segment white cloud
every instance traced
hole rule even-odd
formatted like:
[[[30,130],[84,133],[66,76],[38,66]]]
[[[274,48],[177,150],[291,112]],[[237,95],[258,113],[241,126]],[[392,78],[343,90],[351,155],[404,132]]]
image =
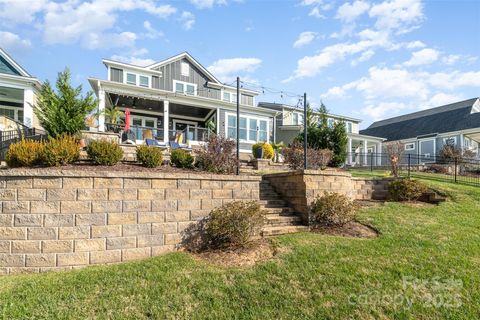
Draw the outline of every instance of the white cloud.
[[[26,1],[18,0],[0,0],[0,24],[29,24],[34,22],[36,15],[43,10],[44,10],[48,2],[47,0],[30,0]]]
[[[195,17],[191,12],[185,11],[184,11],[181,16],[179,20],[181,21],[182,25],[185,30],[190,30],[193,26],[195,22]]]
[[[337,86],[333,86],[335,87],[330,88],[327,92],[321,95],[322,98],[340,98],[345,96],[346,95],[346,91],[344,88]]]
[[[358,65],[359,63],[364,62],[369,60],[374,56],[375,52],[376,51],[370,50],[369,50],[362,52],[362,53],[359,58],[355,59],[351,61],[351,65],[354,66]]]
[[[452,65],[456,63],[461,57],[460,55],[456,55],[450,54],[450,55],[443,57],[442,60],[443,63],[448,65]]]
[[[471,87],[480,88],[480,71],[470,71],[468,72],[455,71],[446,73],[445,72],[427,73],[428,72],[419,73],[418,76],[421,77],[432,86],[438,88],[452,90],[462,87]]]
[[[358,0],[352,3],[345,3],[338,8],[336,18],[349,23],[353,22],[357,17],[367,12],[370,7],[370,5],[367,1]]]
[[[449,94],[441,92],[434,95],[428,99],[427,104],[423,107],[427,108],[431,107],[435,107],[464,100],[464,97],[461,95],[453,94]]]
[[[326,18],[321,12],[319,7],[315,7],[312,9],[311,10],[308,15],[311,16],[315,17],[316,18],[322,19]]]
[[[117,13],[127,11],[140,10],[164,19],[176,12],[175,8],[169,5],[157,5],[151,0],[125,0],[119,1],[112,5],[112,2],[107,0],[94,0],[90,2],[69,1],[62,3],[50,2],[47,6],[42,27],[44,34],[44,39],[47,44],[59,44],[81,42],[86,48],[100,48],[132,46],[133,32],[119,32],[113,30],[116,24],[118,18]],[[112,36],[112,39],[108,39],[107,36]],[[105,43],[98,43],[103,40]]]
[[[370,104],[363,108],[361,112],[365,115],[371,117],[375,121],[380,120],[386,118],[386,115],[392,115],[397,114],[401,111],[407,108],[406,104],[398,102],[383,102],[376,104]]]
[[[226,5],[228,1],[224,0],[190,0],[190,1],[196,8],[200,9],[211,8],[216,5]]]
[[[129,55],[128,56],[122,55],[112,55],[111,58],[113,60],[131,64],[141,66],[147,66],[152,64],[156,62],[155,60],[149,58],[145,58],[145,56],[149,53],[148,49],[144,48],[140,48],[138,49],[133,49],[131,50]]]
[[[308,32],[303,32],[299,35],[298,39],[294,42],[293,47],[295,48],[299,48],[301,47],[309,44],[317,37],[318,33],[314,32],[306,31]]]
[[[32,44],[31,44],[30,40],[23,39],[18,35],[10,32],[4,31],[0,31],[0,47],[5,48],[3,49],[14,51],[18,50],[22,50],[30,48]]]
[[[411,49],[423,48],[427,46],[422,42],[417,40],[418,41],[413,41],[406,44],[406,48]]]
[[[154,28],[150,22],[151,21],[146,20],[143,24],[146,31],[146,32],[141,35],[144,37],[150,39],[156,39],[164,36],[163,32],[159,31]]]
[[[424,20],[423,7],[421,0],[389,0],[372,6],[369,12],[369,16],[377,19],[375,25],[377,29],[395,30],[400,34],[408,32],[416,28],[418,23]]]
[[[411,59],[403,63],[407,66],[417,66],[421,65],[430,64],[438,60],[440,54],[437,50],[429,48],[426,48],[412,53]]]
[[[308,15],[316,18],[323,19],[326,17],[322,14],[322,11],[326,11],[330,10],[333,6],[331,2],[326,2],[323,0],[304,0],[299,4],[303,6],[311,7],[311,8]]]
[[[257,58],[233,58],[229,59],[222,59],[215,61],[212,65],[207,68],[213,75],[217,77],[223,81],[229,81],[238,76],[247,74],[255,72],[257,68],[262,64],[262,60]]]

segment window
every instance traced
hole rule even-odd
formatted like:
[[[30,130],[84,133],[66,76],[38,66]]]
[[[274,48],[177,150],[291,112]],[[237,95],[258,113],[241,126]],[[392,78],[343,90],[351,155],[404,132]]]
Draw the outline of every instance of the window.
[[[13,109],[8,108],[0,107],[0,116],[5,116],[12,119],[16,120],[15,117],[15,110]]]
[[[127,76],[126,78],[127,84],[131,84],[135,85],[137,84],[136,81],[136,74],[128,73],[127,72]]]
[[[228,92],[223,92],[223,101],[231,102],[230,101],[230,93]]]
[[[303,114],[299,114],[298,120],[298,124],[301,125],[303,125],[304,121],[304,116]]]
[[[140,76],[139,78],[139,82],[140,86],[145,87],[149,87],[149,77],[145,76]]]
[[[303,125],[303,114],[297,113],[293,113],[293,125]]]
[[[456,145],[456,137],[448,137],[443,139],[444,144],[448,145],[452,145],[452,146]]]
[[[237,95],[238,94],[234,93],[223,91],[222,99],[226,102],[237,103]]]
[[[347,133],[352,133],[352,123],[351,122],[347,122]]]
[[[181,75],[184,76],[188,77],[189,75],[189,64],[184,62],[183,62],[181,64]]]
[[[111,67],[110,70],[110,80],[113,81],[123,83],[123,70],[121,69]]]
[[[194,84],[178,81],[174,81],[174,86],[176,94],[177,93],[182,93],[188,95],[195,96],[197,93],[197,86]]]
[[[232,98],[231,102],[233,103],[237,103],[237,94],[232,94],[231,96]]]
[[[409,144],[405,144],[405,150],[407,151],[411,150],[415,150],[415,143],[407,143]]]
[[[257,119],[250,119],[249,124],[249,140],[256,141],[257,141],[257,129],[258,131],[257,124]]]
[[[264,142],[268,142],[268,120],[260,119],[248,116],[240,117],[240,123],[239,138],[244,141],[255,142],[260,141]],[[227,114],[227,133],[226,131],[227,138],[236,139],[236,115],[231,114]]]
[[[184,85],[183,83],[179,83],[177,82],[175,86],[175,92],[179,93],[183,93],[184,91]]]

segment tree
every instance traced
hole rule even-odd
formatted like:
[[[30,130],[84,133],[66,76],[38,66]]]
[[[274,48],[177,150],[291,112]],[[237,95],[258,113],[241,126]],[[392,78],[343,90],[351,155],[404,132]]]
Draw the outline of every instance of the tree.
[[[392,174],[395,178],[399,176],[399,171],[398,169],[403,153],[405,149],[404,144],[399,141],[395,141],[393,142],[389,142],[384,144],[384,148],[386,153],[388,154],[389,158],[391,164]]]
[[[339,121],[334,124],[333,129],[331,127],[329,141],[330,139],[330,147],[329,149],[333,151],[333,156],[330,162],[330,166],[334,167],[338,167],[344,164],[346,160],[347,154],[347,150],[348,138],[346,129],[346,125],[344,121]]]
[[[51,137],[57,137],[65,133],[72,135],[76,134],[85,127],[85,117],[95,109],[97,102],[94,98],[92,92],[88,92],[85,96],[82,96],[82,85],[75,88],[71,87],[71,73],[67,67],[64,71],[59,73],[56,82],[56,92],[52,87],[48,80],[43,84],[39,94],[37,103],[34,107],[34,111],[39,120],[41,125]]]
[[[116,106],[111,106],[113,107],[107,108],[104,111],[104,112],[106,120],[107,123],[114,124],[118,124],[121,122],[121,118],[124,114],[125,113]]]

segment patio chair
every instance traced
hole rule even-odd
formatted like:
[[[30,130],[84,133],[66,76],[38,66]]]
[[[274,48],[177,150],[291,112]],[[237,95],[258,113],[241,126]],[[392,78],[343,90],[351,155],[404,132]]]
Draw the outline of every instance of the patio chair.
[[[164,149],[166,149],[169,147],[164,143],[162,143],[157,140],[153,139],[147,139],[146,138],[145,143],[148,146],[152,146]]]
[[[185,150],[191,152],[192,150],[193,149],[186,146],[183,146],[176,142],[169,142],[170,147],[172,150],[179,149]]]
[[[124,131],[121,136],[121,142],[125,144],[135,144],[135,139],[136,141],[135,135],[132,130],[128,129],[129,130]]]
[[[153,139],[153,133],[151,129],[143,129],[142,132],[143,137],[145,140],[149,139]]]

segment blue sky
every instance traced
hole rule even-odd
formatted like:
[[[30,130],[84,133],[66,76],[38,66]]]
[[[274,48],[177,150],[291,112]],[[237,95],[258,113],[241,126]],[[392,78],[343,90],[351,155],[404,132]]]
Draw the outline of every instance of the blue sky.
[[[480,1],[422,1],[418,0],[356,1],[300,0],[295,1],[203,0],[176,1],[132,0],[53,1],[49,0],[0,0],[0,45],[31,73],[40,79],[54,81],[57,72],[67,66],[72,70],[75,84],[84,84],[84,89],[89,89],[86,79],[90,76],[105,78],[107,73],[100,59],[109,58],[137,64],[147,64],[187,51],[223,81],[231,83],[237,75],[257,88],[262,87],[300,94],[306,91],[313,106],[323,101],[331,112],[364,119],[362,127],[368,126],[372,121],[468,98],[480,96]],[[258,96],[258,101],[273,101],[296,105],[298,98],[290,94],[270,93]]]

